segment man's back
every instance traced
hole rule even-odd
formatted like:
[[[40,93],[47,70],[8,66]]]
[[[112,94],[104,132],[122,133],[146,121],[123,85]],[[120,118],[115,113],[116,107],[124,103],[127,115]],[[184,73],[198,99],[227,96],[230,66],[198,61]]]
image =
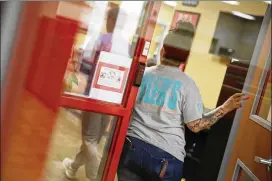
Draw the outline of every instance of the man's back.
[[[130,128],[129,126],[128,135],[131,136],[136,137],[154,145],[166,151],[183,161],[185,154],[184,147],[185,143],[184,134],[184,123],[187,119],[184,122],[184,117],[183,113],[186,100],[192,94],[188,94],[189,90],[191,93],[195,92],[196,97],[190,99],[197,99],[194,102],[202,103],[198,90],[193,80],[180,71],[179,67],[174,67],[159,65],[160,66],[151,67],[146,70],[138,95],[136,104],[133,113]],[[190,114],[195,114],[199,116],[203,112],[197,109],[192,109]]]

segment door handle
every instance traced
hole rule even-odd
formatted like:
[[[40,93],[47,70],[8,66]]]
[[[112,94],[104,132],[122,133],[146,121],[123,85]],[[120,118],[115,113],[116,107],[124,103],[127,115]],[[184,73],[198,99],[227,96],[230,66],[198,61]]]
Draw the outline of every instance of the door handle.
[[[255,156],[254,161],[261,164],[267,165],[268,170],[271,171],[272,167],[272,157],[269,159],[264,159],[260,157]]]
[[[264,159],[260,157],[255,156],[255,160],[254,158],[255,162],[267,165],[271,167],[272,165],[272,159],[271,158],[269,159]]]

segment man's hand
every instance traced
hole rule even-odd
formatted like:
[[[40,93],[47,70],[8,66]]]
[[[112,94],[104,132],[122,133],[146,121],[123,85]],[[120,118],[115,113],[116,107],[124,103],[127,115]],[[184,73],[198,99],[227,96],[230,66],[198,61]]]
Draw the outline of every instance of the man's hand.
[[[242,100],[246,100],[249,99],[249,96],[248,96],[243,93],[237,93],[233,95],[221,106],[226,110],[224,111],[230,112],[241,107],[242,107],[242,103],[241,102]]]

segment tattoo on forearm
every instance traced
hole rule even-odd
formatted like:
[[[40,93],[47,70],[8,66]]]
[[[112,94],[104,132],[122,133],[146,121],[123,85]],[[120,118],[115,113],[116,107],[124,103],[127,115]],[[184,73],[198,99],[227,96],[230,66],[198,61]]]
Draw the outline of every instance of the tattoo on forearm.
[[[200,130],[206,129],[212,126],[213,125],[227,113],[222,107],[220,107],[216,109],[215,110],[210,112],[206,114],[204,114],[203,118],[192,122],[187,124],[188,128],[193,131],[197,130],[201,131]]]

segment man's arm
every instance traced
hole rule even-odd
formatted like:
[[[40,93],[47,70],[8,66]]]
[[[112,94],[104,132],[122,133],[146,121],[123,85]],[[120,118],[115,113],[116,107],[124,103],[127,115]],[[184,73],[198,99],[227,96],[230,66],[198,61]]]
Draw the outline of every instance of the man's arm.
[[[203,115],[203,118],[190,122],[186,124],[188,128],[192,131],[196,133],[202,130],[210,128],[213,125],[220,119],[225,115],[228,113],[223,107],[218,107],[218,108],[208,113]]]
[[[203,115],[203,118],[196,120],[190,122],[186,124],[188,128],[192,131],[196,133],[204,129],[207,129],[213,125],[220,119],[226,115],[228,113],[235,109],[242,107],[241,101],[243,100],[247,100],[249,97],[244,95],[243,93],[237,93],[230,97],[223,105],[212,111]]]

